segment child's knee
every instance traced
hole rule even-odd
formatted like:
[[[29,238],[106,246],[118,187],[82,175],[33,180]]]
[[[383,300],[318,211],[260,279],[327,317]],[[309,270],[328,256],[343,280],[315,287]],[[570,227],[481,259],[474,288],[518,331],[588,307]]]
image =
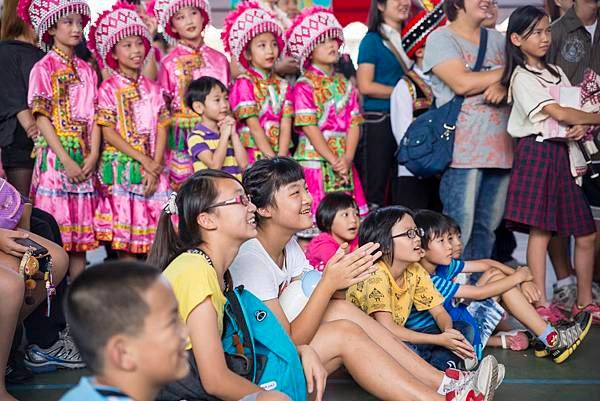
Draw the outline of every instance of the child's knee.
[[[577,248],[593,249],[595,245],[596,236],[596,232],[588,235],[576,237],[575,240],[575,244]]]
[[[25,291],[24,282],[23,278],[16,272],[6,269],[0,267],[1,272],[0,273],[0,291],[5,299],[12,300],[22,298]]]

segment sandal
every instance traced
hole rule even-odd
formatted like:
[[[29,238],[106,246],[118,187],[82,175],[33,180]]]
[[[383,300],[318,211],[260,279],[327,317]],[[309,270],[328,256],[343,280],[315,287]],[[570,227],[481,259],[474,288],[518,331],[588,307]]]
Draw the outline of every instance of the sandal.
[[[529,348],[530,341],[528,336],[526,335],[526,331],[520,330],[513,330],[506,332],[499,332],[495,334],[501,337],[502,349],[510,349],[514,351],[521,351],[525,350]]]

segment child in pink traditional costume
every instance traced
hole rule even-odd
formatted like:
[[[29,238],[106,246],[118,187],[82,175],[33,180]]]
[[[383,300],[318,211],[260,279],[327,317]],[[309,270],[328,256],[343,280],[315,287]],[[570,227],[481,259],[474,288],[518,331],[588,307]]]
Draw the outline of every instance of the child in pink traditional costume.
[[[359,111],[358,94],[352,83],[341,74],[334,72],[334,66],[338,59],[340,46],[343,42],[342,28],[330,10],[320,7],[314,7],[301,12],[287,32],[287,50],[300,64],[304,72],[295,85],[293,92],[295,118],[294,124],[299,135],[299,142],[294,158],[303,166],[309,191],[313,197],[312,210],[314,215],[320,202],[327,193],[338,191],[347,192],[353,195],[359,209],[360,216],[365,216],[368,211],[363,191],[353,161],[359,137],[359,125],[364,121]]]
[[[203,76],[210,76],[219,80],[228,88],[230,83],[230,72],[229,63],[225,55],[204,44],[204,29],[210,22],[210,10],[207,0],[157,0],[155,10],[159,24],[163,29],[166,40],[174,47],[168,55],[161,60],[158,77],[158,82],[165,91],[170,103],[170,108],[172,115],[171,131],[169,137],[169,146],[170,150],[167,163],[172,184],[176,187],[193,173],[192,161],[187,148],[187,137],[195,126],[201,122],[201,118],[186,106],[184,96],[190,82]]]
[[[118,3],[112,9],[101,14],[90,30],[90,48],[100,65],[111,70],[111,76],[102,83],[99,90],[96,121],[102,128],[105,143],[99,169],[99,174],[102,190],[94,221],[97,239],[112,242],[112,248],[124,256],[147,253],[153,241],[162,206],[167,203],[171,192],[167,173],[163,171],[163,160],[167,139],[167,127],[170,121],[162,90],[159,85],[142,75],[141,70],[152,46],[152,37],[133,6],[125,3]]]
[[[69,275],[73,278],[85,268],[85,252],[98,246],[93,230],[93,216],[95,208],[95,192],[92,176],[98,160],[100,140],[100,130],[94,122],[94,116],[97,82],[97,75],[88,64],[75,56],[74,50],[83,38],[83,29],[89,21],[90,11],[86,0],[21,0],[18,7],[19,14],[25,22],[32,25],[38,36],[38,45],[49,53],[33,67],[30,76],[28,102],[41,133],[36,144],[36,159],[31,188],[31,198],[35,206],[53,215],[59,225],[64,247],[70,257]]]
[[[238,131],[243,144],[247,150],[250,164],[263,157],[288,156],[291,142],[291,130],[293,111],[291,97],[292,91],[288,81],[276,75],[273,71],[274,65],[284,47],[284,30],[274,17],[256,2],[243,2],[226,18],[222,36],[225,49],[231,53],[232,57],[239,65],[243,73],[238,76],[231,90],[229,99],[238,123]]]

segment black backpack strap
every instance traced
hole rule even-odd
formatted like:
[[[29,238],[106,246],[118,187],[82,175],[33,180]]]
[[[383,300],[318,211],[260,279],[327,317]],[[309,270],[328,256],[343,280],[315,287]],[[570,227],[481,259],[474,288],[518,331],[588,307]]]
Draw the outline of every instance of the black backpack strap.
[[[488,32],[486,28],[482,27],[480,29],[480,41],[477,58],[475,65],[471,71],[479,71],[483,64],[486,53],[487,48],[488,36]]]
[[[238,353],[247,357],[249,366],[248,367],[250,372],[254,375],[254,371],[255,351],[253,342],[247,324],[247,322],[243,308],[237,295],[243,293],[243,285],[235,288],[230,287],[224,292],[229,305],[231,313],[230,317],[234,319],[235,323],[243,335],[243,341],[241,341],[235,333],[233,340]],[[253,382],[254,377],[250,378]],[[249,356],[246,352],[250,352]]]

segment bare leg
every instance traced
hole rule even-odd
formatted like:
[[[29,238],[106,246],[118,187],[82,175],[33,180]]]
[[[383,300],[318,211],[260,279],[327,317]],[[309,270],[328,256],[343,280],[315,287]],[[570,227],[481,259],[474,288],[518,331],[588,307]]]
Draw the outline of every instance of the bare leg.
[[[399,364],[410,371],[413,376],[419,380],[429,388],[436,390],[440,385],[444,377],[444,373],[435,369],[393,336],[393,334],[375,320],[347,301],[339,300],[332,300],[323,318],[324,322],[329,322],[344,319],[349,320],[355,323],[367,333],[370,338],[384,350]]]
[[[500,295],[507,310],[537,336],[541,335],[547,326],[547,324],[539,315],[535,309],[527,300],[520,289],[519,287],[514,287]],[[493,276],[490,281],[494,281],[501,280],[507,276],[502,273]]]
[[[69,257],[70,261],[69,266],[69,275],[71,280],[75,279],[75,278],[85,270],[86,261],[85,252],[69,252]]]
[[[527,247],[527,263],[533,274],[533,282],[539,289],[541,293],[540,301],[535,306],[547,306],[548,302],[545,291],[546,265],[546,254],[551,237],[551,233],[531,227]]]
[[[68,257],[65,251],[58,245],[50,241],[31,233],[29,233],[31,239],[45,247],[51,255],[53,260],[53,280],[55,285],[58,285],[65,277],[68,265]],[[24,319],[43,302],[46,300],[46,290],[44,282],[38,280],[36,288],[30,293],[34,300],[32,305],[23,304],[20,314],[20,319]],[[0,253],[0,266],[4,266],[9,269],[15,272],[19,272],[20,259],[4,253]]]
[[[375,342],[357,325],[349,321],[340,320],[333,322],[325,323],[321,325],[310,344],[315,350],[329,372],[333,372],[343,364],[360,386],[377,398],[383,400],[441,400],[445,399],[434,390],[426,386],[412,375],[409,371],[401,366],[379,345]],[[339,333],[345,333],[341,337]]]
[[[0,291],[3,299],[0,303],[0,401],[17,401],[7,392],[4,381],[7,363],[20,309],[23,303],[24,291],[24,281],[16,272],[0,267]]]
[[[282,393],[275,391],[265,391],[258,394],[257,401],[290,401],[290,398],[286,395]]]
[[[575,268],[577,276],[577,304],[580,306],[588,306],[592,301],[592,283],[594,264],[594,250],[595,234],[578,237],[575,238]]]
[[[548,252],[558,280],[560,280],[569,277],[572,273],[572,267],[568,255],[569,237],[564,237],[561,236],[557,237],[552,237],[549,243]]]

